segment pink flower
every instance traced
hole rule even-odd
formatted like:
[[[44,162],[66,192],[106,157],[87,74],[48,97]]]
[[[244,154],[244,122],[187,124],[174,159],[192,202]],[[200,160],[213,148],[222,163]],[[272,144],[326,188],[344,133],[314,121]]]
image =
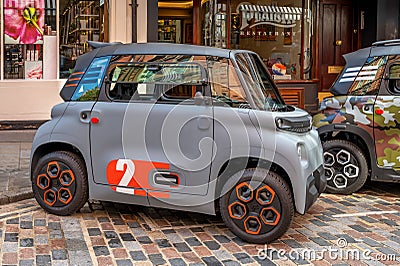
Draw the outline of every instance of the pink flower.
[[[19,42],[25,44],[31,44],[35,43],[43,38],[43,33],[42,28],[44,24],[44,0],[5,0],[4,7],[4,33],[15,40],[19,38]]]

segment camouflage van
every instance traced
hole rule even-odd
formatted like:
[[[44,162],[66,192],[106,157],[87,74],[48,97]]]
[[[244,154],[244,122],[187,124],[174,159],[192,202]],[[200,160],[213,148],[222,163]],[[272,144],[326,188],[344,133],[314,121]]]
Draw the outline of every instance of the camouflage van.
[[[391,40],[374,43],[371,47],[362,49],[344,56],[347,64],[332,86],[331,91],[335,96],[323,100],[319,113],[313,117],[313,125],[317,127],[323,144],[324,152],[324,162],[325,174],[328,181],[327,192],[348,194],[359,190],[369,178],[374,181],[400,182],[400,40]]]

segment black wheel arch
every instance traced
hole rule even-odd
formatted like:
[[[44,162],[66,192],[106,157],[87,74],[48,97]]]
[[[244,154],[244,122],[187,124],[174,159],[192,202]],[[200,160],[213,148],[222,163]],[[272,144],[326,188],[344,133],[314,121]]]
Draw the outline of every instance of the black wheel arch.
[[[222,196],[221,192],[226,181],[228,179],[233,175],[238,172],[250,168],[261,168],[267,170],[271,170],[277,174],[282,177],[289,187],[293,198],[294,198],[294,194],[292,184],[289,176],[282,166],[272,162],[262,159],[255,157],[240,157],[226,160],[224,164],[220,167],[216,186],[215,191],[215,202],[214,202],[217,214],[219,212],[219,208],[218,199]],[[292,202],[295,204],[295,201]]]
[[[329,124],[321,127],[317,129],[322,142],[335,139],[339,139],[346,140],[350,141],[359,147],[363,151],[365,156],[367,160],[369,170],[371,171],[370,176],[374,177],[378,169],[376,157],[375,143],[373,137],[365,130],[355,125],[349,124]]]
[[[40,158],[49,153],[57,151],[66,151],[71,152],[77,155],[82,161],[85,167],[85,170],[88,171],[87,167],[86,162],[81,151],[76,147],[68,143],[62,142],[49,142],[43,144],[36,148],[32,156],[30,169],[31,177],[32,179],[32,175],[35,167]]]

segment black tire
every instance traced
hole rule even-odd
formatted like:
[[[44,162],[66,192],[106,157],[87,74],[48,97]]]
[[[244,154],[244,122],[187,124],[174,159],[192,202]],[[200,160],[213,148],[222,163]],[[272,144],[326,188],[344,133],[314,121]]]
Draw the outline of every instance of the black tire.
[[[63,151],[55,151],[57,152],[52,152],[40,158],[34,169],[32,176],[32,188],[35,197],[40,206],[50,213],[58,215],[69,215],[74,213],[81,209],[88,199],[88,183],[86,169],[80,157],[71,152]]]
[[[290,226],[294,216],[294,207],[292,195],[290,188],[286,182],[277,174],[269,170],[251,168],[244,170],[242,176],[235,186],[221,197],[219,201],[220,212],[223,220],[227,226],[232,232],[240,238],[248,242],[260,244],[269,243],[279,238],[287,231]],[[246,198],[246,192],[251,185],[252,197]],[[260,229],[255,228],[258,219]],[[242,217],[240,209],[245,210]],[[272,210],[269,208],[274,208],[276,212]],[[272,193],[275,195],[271,197]],[[259,200],[263,202],[262,205]]]
[[[346,140],[330,140],[323,143],[325,175],[327,179],[327,186],[325,191],[329,193],[350,194],[359,190],[365,183],[368,177],[368,165],[364,153],[358,146],[351,142]],[[341,153],[343,158],[349,157],[346,163],[347,159],[342,159],[341,163],[338,162],[338,153],[340,158]]]

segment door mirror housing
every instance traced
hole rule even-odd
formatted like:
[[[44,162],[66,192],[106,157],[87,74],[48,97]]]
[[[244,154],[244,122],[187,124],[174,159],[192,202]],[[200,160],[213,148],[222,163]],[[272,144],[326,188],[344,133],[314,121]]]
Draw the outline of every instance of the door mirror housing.
[[[204,102],[204,97],[202,93],[203,92],[197,91],[194,96],[194,101],[195,105],[202,105]]]

